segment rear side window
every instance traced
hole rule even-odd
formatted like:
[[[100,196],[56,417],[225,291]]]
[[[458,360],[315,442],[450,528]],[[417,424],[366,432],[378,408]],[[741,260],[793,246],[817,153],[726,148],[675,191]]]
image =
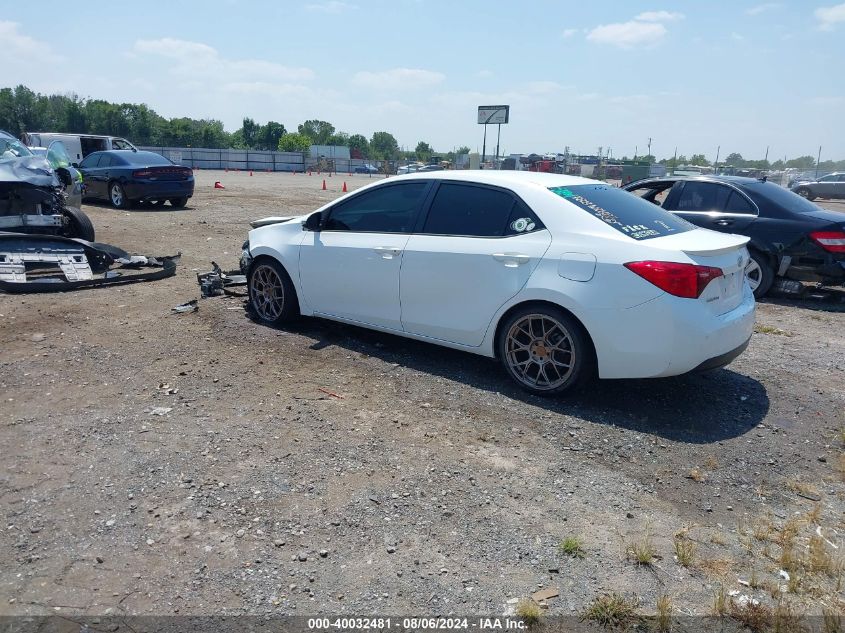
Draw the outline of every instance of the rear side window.
[[[397,185],[383,186],[363,193],[332,208],[323,230],[366,232],[408,233],[412,230],[429,183],[425,181]]]
[[[84,158],[80,165],[81,168],[93,168],[98,166],[100,160],[103,155],[101,154],[91,154]]]
[[[731,213],[755,214],[755,211],[750,202],[743,195],[733,190],[728,198],[725,208],[725,211]]]
[[[649,239],[688,231],[697,228],[681,218],[666,211],[660,207],[637,196],[620,189],[603,184],[594,185],[578,185],[567,187],[554,187],[549,190],[559,196],[624,234],[636,240]]]
[[[432,203],[422,231],[426,234],[483,237],[500,237],[534,231],[544,228],[539,220],[527,206],[508,192],[492,188],[442,182]]]

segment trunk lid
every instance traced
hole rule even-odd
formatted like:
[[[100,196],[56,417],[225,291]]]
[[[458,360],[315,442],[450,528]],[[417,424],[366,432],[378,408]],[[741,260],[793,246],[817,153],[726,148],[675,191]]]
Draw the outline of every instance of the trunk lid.
[[[676,261],[670,253],[679,251],[688,257],[694,264],[719,268],[724,275],[711,281],[697,300],[705,304],[714,315],[721,315],[734,309],[742,302],[745,279],[745,268],[750,260],[746,245],[751,238],[740,235],[720,233],[706,229],[695,230],[650,240],[648,245],[667,250],[667,261]]]

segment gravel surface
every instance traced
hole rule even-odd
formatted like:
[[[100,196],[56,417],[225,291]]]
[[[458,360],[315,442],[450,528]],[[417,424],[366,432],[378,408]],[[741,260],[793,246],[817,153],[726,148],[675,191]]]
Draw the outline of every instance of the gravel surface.
[[[0,447],[0,614],[394,614],[505,613],[538,588],[559,588],[560,595],[547,601],[548,614],[580,613],[596,596],[612,591],[637,601],[643,613],[653,613],[658,596],[668,594],[678,613],[709,614],[720,587],[774,605],[779,595],[811,614],[842,605],[840,556],[844,545],[845,291],[829,291],[799,300],[772,299],[758,305],[758,328],[746,353],[727,368],[710,374],[649,381],[603,381],[570,398],[542,400],[519,391],[494,362],[474,355],[314,319],[278,331],[248,320],[241,297],[204,299],[195,314],[172,315],[169,308],[199,296],[195,273],[209,269],[211,260],[234,269],[250,220],[265,216],[305,212],[337,196],[345,180],[351,189],[371,181],[362,176],[324,176],[198,172],[196,195],[184,211],[121,211],[87,204],[99,239],[144,254],[184,253],[175,279],[56,295],[0,296]],[[569,536],[579,536],[584,555],[566,556],[557,546]],[[648,564],[636,564],[632,551],[651,548]],[[677,543],[694,550],[690,560],[678,560]],[[796,579],[788,583],[779,572],[788,566]]]

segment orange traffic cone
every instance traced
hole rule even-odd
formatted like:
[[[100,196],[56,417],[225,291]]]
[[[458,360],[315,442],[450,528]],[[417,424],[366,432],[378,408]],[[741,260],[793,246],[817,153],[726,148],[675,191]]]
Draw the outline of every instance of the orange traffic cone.
[[[324,178],[323,180],[322,185],[322,190],[327,190],[326,182]]]
[[[249,174],[252,178],[253,175],[253,172],[251,169]]]
[[[214,186],[215,189],[225,189],[225,188],[220,181],[215,181]]]
[[[345,181],[344,182],[342,188],[342,192],[344,193],[348,192],[347,185]]]

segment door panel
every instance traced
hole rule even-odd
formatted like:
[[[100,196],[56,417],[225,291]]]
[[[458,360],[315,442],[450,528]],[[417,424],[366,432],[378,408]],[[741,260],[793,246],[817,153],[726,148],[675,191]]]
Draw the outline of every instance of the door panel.
[[[307,232],[300,248],[299,272],[304,301],[316,313],[348,319],[367,324],[401,330],[399,298],[399,273],[403,250],[408,240],[408,234],[386,233],[360,233],[337,231]]]
[[[464,345],[477,346],[481,344],[490,321],[499,308],[523,287],[551,243],[550,232],[542,230],[504,238],[460,237],[433,235],[412,235],[406,245],[401,267],[400,288],[403,328],[408,332]]]

